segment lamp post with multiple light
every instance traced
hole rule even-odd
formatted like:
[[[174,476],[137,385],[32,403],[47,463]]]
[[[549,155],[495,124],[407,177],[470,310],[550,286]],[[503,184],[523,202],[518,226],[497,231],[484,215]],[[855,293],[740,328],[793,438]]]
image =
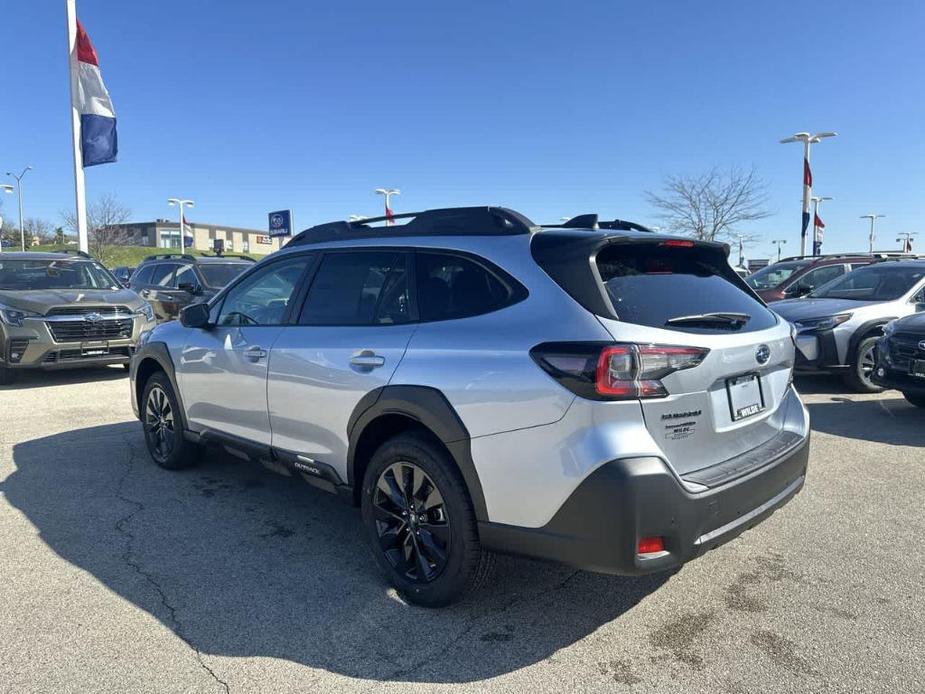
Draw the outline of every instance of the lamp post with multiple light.
[[[833,198],[829,196],[814,196],[810,199],[813,204],[813,256],[820,255],[822,242],[820,231],[820,227],[816,226],[819,220],[818,211],[820,204],[824,201],[832,200]]]
[[[180,246],[181,250],[185,248],[185,233],[184,228],[185,222],[184,207],[194,207],[195,205],[193,200],[174,198],[169,198],[167,201],[170,206],[177,206],[179,210]]]
[[[869,243],[869,253],[873,256],[875,237],[875,221],[880,218],[884,218],[886,215],[872,213],[870,214],[863,215],[859,218],[870,220]]]
[[[21,237],[21,250],[25,251],[24,219],[23,214],[22,179],[28,171],[32,170],[32,165],[27,165],[18,176],[11,172],[6,172],[6,176],[11,176],[17,180],[18,203],[19,209],[19,222]]]
[[[898,236],[900,237],[896,239],[896,243],[902,243],[902,252],[912,252],[912,237],[918,234],[915,232],[899,232]]]
[[[804,257],[806,249],[806,234],[809,222],[810,206],[812,194],[812,176],[810,166],[810,155],[811,145],[819,142],[825,138],[834,137],[838,133],[825,131],[813,134],[806,132],[799,132],[787,138],[780,140],[780,143],[802,142],[804,150],[804,174],[802,218],[800,255]]]
[[[771,243],[777,247],[777,259],[779,263],[781,259],[781,246],[788,242],[784,239],[771,240]]]

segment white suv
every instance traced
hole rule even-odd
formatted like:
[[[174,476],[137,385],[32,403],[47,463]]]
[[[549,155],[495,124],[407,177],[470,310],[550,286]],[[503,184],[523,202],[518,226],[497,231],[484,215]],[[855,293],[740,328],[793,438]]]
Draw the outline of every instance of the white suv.
[[[132,397],[153,460],[166,469],[194,463],[197,444],[213,443],[287,474],[293,474],[361,506],[373,554],[388,578],[411,602],[433,606],[449,603],[482,580],[494,550],[545,558],[600,572],[639,574],[670,569],[715,547],[764,519],[802,489],[808,462],[809,417],[791,384],[794,350],[790,326],[765,307],[729,266],[724,245],[658,235],[628,222],[598,222],[592,214],[557,228],[540,228],[518,213],[502,208],[459,208],[404,215],[412,221],[398,226],[337,222],[308,229],[234,281],[209,303],[185,307],[180,322],[165,323],[148,334],[132,361]]]

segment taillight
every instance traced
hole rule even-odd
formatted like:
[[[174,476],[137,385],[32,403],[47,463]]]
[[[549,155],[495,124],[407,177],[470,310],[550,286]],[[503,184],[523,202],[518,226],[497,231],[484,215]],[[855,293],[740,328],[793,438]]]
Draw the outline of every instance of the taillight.
[[[641,344],[562,343],[546,343],[531,349],[531,354],[540,366],[563,385],[582,397],[598,400],[616,400],[665,397],[669,394],[661,379],[677,371],[695,367],[703,361],[710,350],[695,347]]]

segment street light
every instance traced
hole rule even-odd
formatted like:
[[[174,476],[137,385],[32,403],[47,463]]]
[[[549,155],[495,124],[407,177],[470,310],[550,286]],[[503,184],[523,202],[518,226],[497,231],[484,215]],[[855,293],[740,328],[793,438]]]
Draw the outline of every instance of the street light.
[[[804,257],[806,248],[806,235],[809,219],[812,182],[812,176],[809,164],[811,145],[820,142],[823,138],[835,137],[837,133],[829,131],[812,134],[805,132],[800,132],[779,141],[783,144],[797,142],[802,142],[804,146],[804,167],[803,204],[803,215],[801,233],[801,242],[800,255]]]
[[[886,215],[870,213],[872,214],[861,215],[860,218],[870,220],[869,243],[869,253],[873,255],[875,236],[875,219],[884,218]]]
[[[786,240],[782,239],[772,240],[771,244],[777,246],[777,259],[779,263],[781,259],[781,245],[786,244]]]
[[[917,235],[917,232],[899,232],[900,238],[895,239],[897,243],[902,243],[902,252],[912,252],[912,245],[911,241],[913,236]]]
[[[181,250],[185,248],[185,235],[184,230],[185,218],[183,210],[185,206],[194,208],[195,204],[193,200],[174,198],[169,198],[167,201],[170,206],[177,206],[179,210],[180,242],[180,248]]]
[[[393,214],[390,204],[390,199],[392,195],[400,195],[401,193],[399,189],[391,188],[377,188],[374,193],[383,195],[385,199],[385,215],[387,218],[387,225],[395,224],[392,218]]]
[[[25,240],[24,231],[23,212],[22,189],[21,180],[29,170],[32,170],[32,165],[27,165],[18,176],[10,172],[6,172],[6,176],[11,176],[17,180],[18,201],[19,211],[19,223],[21,235],[21,250],[25,252]]]
[[[813,204],[813,227],[814,231],[813,238],[813,256],[821,255],[822,238],[821,227],[817,227],[818,211],[820,204],[824,201],[832,200],[834,198],[827,196],[813,196],[811,200]]]
[[[14,190],[13,186],[9,184],[0,184],[0,190],[9,194],[12,194]],[[3,248],[2,237],[2,233],[0,233],[0,253],[2,253]],[[2,217],[0,217],[0,232],[2,232]]]

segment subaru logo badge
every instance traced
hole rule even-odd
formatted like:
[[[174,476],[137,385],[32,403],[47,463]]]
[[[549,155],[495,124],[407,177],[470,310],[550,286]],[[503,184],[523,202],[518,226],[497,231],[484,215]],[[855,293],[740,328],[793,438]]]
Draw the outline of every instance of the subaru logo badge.
[[[755,355],[756,359],[759,364],[764,364],[768,362],[770,358],[770,349],[767,345],[763,344],[758,347]]]
[[[103,316],[100,314],[95,312],[93,313],[89,313],[84,316],[84,320],[90,322],[97,322],[103,319]]]
[[[918,346],[919,350],[924,351],[925,351],[925,341],[922,341],[918,343]]]

